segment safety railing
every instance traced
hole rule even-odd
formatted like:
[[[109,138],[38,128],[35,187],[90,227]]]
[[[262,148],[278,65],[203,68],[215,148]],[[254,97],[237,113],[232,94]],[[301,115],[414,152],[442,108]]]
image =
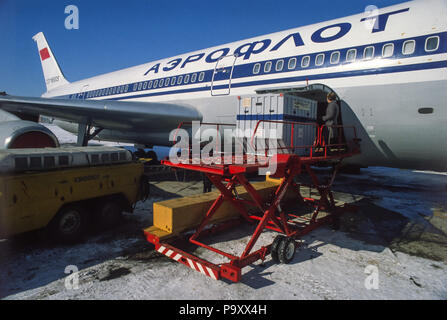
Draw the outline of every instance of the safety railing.
[[[277,120],[259,120],[253,131],[249,129],[240,136],[223,137],[222,134],[226,128],[236,129],[236,124],[214,123],[198,123],[194,130],[194,122],[181,122],[172,136],[172,141],[174,145],[178,142],[179,133],[181,129],[191,129],[188,133],[188,140],[187,146],[179,147],[182,161],[209,164],[251,164],[260,162],[265,163],[268,159],[276,154],[283,153],[296,154],[303,158],[322,158],[351,152],[358,148],[357,132],[355,126],[329,125],[320,125],[315,122],[300,122]],[[212,137],[214,141],[202,141],[201,137],[192,137],[202,134],[203,130],[213,129]],[[224,150],[221,143],[231,138],[232,142],[231,151]],[[271,124],[283,125],[278,129],[282,134],[275,133],[270,134],[273,127]],[[208,154],[201,154],[205,146],[212,152]],[[193,143],[199,144],[194,148]],[[215,146],[209,146],[212,142]]]
[[[270,145],[266,145],[265,151],[265,155],[276,153],[295,153],[301,149],[308,150],[308,154],[301,153],[300,156],[312,158],[317,157],[327,157],[329,153],[338,152],[340,153],[352,151],[354,148],[358,148],[358,144],[359,140],[357,136],[357,131],[355,126],[332,125],[320,125],[315,122],[300,122],[277,120],[259,120],[256,125],[251,138],[250,142],[252,149],[256,149],[255,140],[259,136],[258,132],[261,125],[266,123],[288,125],[290,126],[290,135],[286,135],[283,129],[282,137],[286,136],[290,137],[289,141],[282,140],[290,145],[275,145],[273,149],[269,149]],[[297,144],[295,133],[299,130],[309,133],[313,132],[315,135],[312,143],[306,144]],[[278,133],[272,135],[273,139],[277,139]],[[260,137],[266,138],[263,133]],[[314,136],[311,133],[307,138]],[[303,129],[307,127],[307,130]]]

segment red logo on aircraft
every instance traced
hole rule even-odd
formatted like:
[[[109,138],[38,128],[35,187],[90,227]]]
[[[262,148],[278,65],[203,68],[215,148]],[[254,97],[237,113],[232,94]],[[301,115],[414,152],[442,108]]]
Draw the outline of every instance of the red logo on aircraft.
[[[43,61],[49,58],[50,58],[50,54],[49,53],[48,48],[45,48],[41,50],[40,51],[41,60]]]

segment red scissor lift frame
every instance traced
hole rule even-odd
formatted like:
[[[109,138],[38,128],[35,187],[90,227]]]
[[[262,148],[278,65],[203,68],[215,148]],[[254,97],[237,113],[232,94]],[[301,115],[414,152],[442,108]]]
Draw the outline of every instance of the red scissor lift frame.
[[[312,146],[294,146],[292,141],[291,146],[277,148],[280,152],[293,151],[299,148],[306,148],[310,150],[309,155],[304,157],[291,153],[278,153],[269,161],[276,161],[277,171],[271,178],[282,178],[272,198],[265,201],[245,176],[269,165],[264,162],[248,163],[246,154],[241,164],[206,164],[202,162],[195,164],[191,159],[186,163],[174,163],[165,159],[162,164],[175,168],[179,168],[204,173],[221,193],[211,206],[194,234],[189,238],[189,242],[202,247],[229,259],[229,263],[215,264],[183,251],[166,242],[161,241],[158,237],[150,233],[146,233],[147,240],[155,245],[156,250],[174,260],[217,280],[223,278],[236,282],[240,281],[242,268],[258,260],[264,260],[268,254],[272,253],[273,261],[287,263],[292,260],[295,252],[296,244],[295,240],[325,223],[336,220],[342,212],[353,208],[348,205],[337,207],[331,189],[338,169],[343,159],[360,153],[359,143],[355,127],[332,126],[340,132],[349,128],[353,129],[353,138],[347,142],[340,142],[342,134],[338,134],[339,140],[336,144],[325,144],[323,136],[324,126],[319,126],[315,123],[304,123],[285,121],[276,121],[260,120],[257,125],[252,138],[252,142],[261,123],[274,123],[291,124],[292,136],[295,125],[308,125],[315,126],[317,138]],[[199,241],[198,238],[235,226],[237,221],[233,220],[207,228],[213,216],[224,201],[228,201],[240,214],[243,219],[250,223],[258,223],[242,254],[238,256],[225,252]],[[281,208],[281,202],[289,188],[293,189],[300,204],[313,206],[314,210],[310,218],[284,212]],[[303,173],[307,173],[311,177],[312,183],[320,195],[319,199],[303,196],[294,178]],[[335,162],[333,173],[329,181],[325,184],[321,183],[311,166],[320,163],[329,161]],[[265,229],[276,231],[280,234],[271,245],[263,246],[255,252],[251,252],[261,234]],[[250,196],[251,200],[240,199],[236,191],[236,186],[243,186]],[[245,206],[252,206],[260,209],[261,215],[250,214]],[[322,210],[331,212],[323,217],[318,217]],[[332,148],[338,148],[339,152],[331,153]]]

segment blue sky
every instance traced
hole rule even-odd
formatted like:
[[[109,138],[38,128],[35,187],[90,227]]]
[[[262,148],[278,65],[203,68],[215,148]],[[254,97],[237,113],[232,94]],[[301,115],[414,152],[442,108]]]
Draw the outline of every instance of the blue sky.
[[[116,0],[0,0],[0,90],[14,95],[39,96],[46,90],[37,49],[31,37],[39,31],[43,31],[68,81],[74,81],[171,56],[260,35],[279,31],[363,12],[368,5],[383,7],[404,2],[400,0],[233,0],[218,1],[198,0]],[[64,23],[67,16],[64,11],[67,5],[76,5],[79,10],[79,30],[66,30]]]

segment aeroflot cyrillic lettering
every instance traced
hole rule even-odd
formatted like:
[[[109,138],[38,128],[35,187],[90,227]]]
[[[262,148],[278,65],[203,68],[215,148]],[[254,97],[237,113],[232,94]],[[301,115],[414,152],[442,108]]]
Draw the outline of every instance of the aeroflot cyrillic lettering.
[[[348,22],[335,24],[321,28],[312,34],[311,39],[314,43],[324,43],[334,41],[343,37],[350,32],[352,25]],[[243,57],[243,60],[247,60],[252,56],[264,52],[272,43],[272,39],[264,39],[266,40],[257,41],[241,45],[234,51],[234,55],[241,57]],[[385,30],[390,16],[409,11],[409,8],[399,10],[370,17],[362,18],[360,22],[375,19],[374,27],[372,33],[380,32]],[[181,63],[181,68],[184,68],[187,64],[201,60],[205,55],[205,53],[202,53],[190,56],[183,61],[182,58],[175,59],[167,63],[163,70],[164,71],[170,71],[176,69]],[[296,47],[305,46],[305,44],[299,32],[295,32],[286,36],[274,46],[270,50],[270,52],[276,51],[282,47],[287,41],[292,38]],[[222,48],[209,53],[206,57],[205,61],[208,63],[215,63],[220,59],[230,53],[230,48]],[[152,71],[156,74],[159,72],[160,64],[156,64],[149,69],[144,75],[148,75]],[[335,35],[325,36],[326,31],[335,28],[340,28]]]
[[[286,37],[282,40],[270,50],[271,52],[274,51],[278,50],[286,41],[292,37],[293,37],[294,41],[296,47],[303,46],[305,45],[299,32],[293,34],[291,34]]]
[[[163,68],[163,71],[169,71],[174,69],[181,63],[182,59],[180,58],[173,60],[167,63],[167,66]]]
[[[241,46],[235,50],[235,55],[240,56],[244,56],[244,60],[245,60],[249,59],[252,54],[258,54],[262,52],[268,48],[272,41],[270,39],[266,39],[266,40],[245,44]]]
[[[350,23],[338,23],[340,24],[329,25],[331,26],[324,27],[314,32],[311,38],[313,42],[318,43],[323,43],[333,41],[338,39],[346,35],[350,30],[352,26]],[[332,36],[327,37],[323,37],[322,34],[325,31],[334,28],[340,28],[339,32],[336,34]]]
[[[392,12],[381,14],[376,16],[372,16],[364,18],[361,19],[361,23],[368,20],[375,19],[374,26],[372,32],[373,33],[381,32],[385,30],[388,20],[389,16],[409,11],[409,8],[405,8],[407,9],[403,9]]]
[[[181,67],[182,68],[184,68],[187,63],[189,63],[193,62],[198,61],[204,57],[205,53],[201,53],[196,55],[190,56],[187,58],[185,60]]]
[[[228,54],[230,50],[229,48],[224,48],[222,49],[221,49],[214,51],[207,56],[205,60],[206,60],[207,63],[214,63],[218,61],[220,59]],[[222,53],[218,56],[216,57],[212,57],[216,54],[219,53],[220,52]]]
[[[144,75],[146,75],[152,71],[154,71],[154,73],[158,73],[160,65],[160,63],[159,63],[155,65],[147,71]]]

